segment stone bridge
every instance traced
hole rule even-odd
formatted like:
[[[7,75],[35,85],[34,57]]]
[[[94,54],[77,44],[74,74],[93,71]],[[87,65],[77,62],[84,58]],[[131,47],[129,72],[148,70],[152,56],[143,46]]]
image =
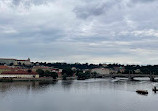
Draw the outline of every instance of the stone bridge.
[[[114,78],[118,77],[129,78],[127,79],[132,80],[137,77],[149,77],[150,79],[150,81],[154,81],[155,77],[158,77],[158,75],[146,74],[110,74],[102,76],[105,77],[109,77]]]

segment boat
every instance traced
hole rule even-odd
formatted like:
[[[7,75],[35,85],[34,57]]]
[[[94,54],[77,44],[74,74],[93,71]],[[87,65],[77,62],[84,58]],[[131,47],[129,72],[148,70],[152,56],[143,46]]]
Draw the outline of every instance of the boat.
[[[139,94],[146,95],[148,94],[148,91],[146,90],[137,90],[135,91]]]
[[[116,78],[118,79],[112,79],[111,82],[117,82],[121,79]]]
[[[158,91],[158,90],[155,85],[153,89],[151,89],[155,92]]]

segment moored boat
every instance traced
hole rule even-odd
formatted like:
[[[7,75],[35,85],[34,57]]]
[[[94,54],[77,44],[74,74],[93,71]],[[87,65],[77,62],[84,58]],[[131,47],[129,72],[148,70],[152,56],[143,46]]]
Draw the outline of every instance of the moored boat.
[[[148,92],[147,90],[137,90],[136,92],[139,94],[145,95],[149,93]]]

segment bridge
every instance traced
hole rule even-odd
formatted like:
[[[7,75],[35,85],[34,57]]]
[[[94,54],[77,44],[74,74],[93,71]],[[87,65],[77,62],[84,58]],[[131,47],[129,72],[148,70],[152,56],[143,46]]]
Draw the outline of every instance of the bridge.
[[[150,79],[150,81],[155,81],[155,78],[158,77],[158,75],[148,74],[108,74],[103,76],[104,77],[109,77],[114,78],[118,77],[127,78],[130,80],[134,80],[134,78],[139,77],[149,77]]]

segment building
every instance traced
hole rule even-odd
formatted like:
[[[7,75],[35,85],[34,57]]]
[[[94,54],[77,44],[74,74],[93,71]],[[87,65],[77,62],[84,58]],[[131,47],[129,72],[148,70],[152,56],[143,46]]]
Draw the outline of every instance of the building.
[[[136,73],[139,74],[141,73],[141,70],[139,69],[137,69],[133,71]]]
[[[102,64],[103,67],[107,67],[109,65],[107,64]]]
[[[5,64],[9,65],[13,63],[14,64],[16,60],[17,59],[5,58],[0,58],[0,64]]]
[[[76,67],[72,67],[71,70],[76,71],[78,69]]]
[[[112,73],[111,72],[111,70],[107,68],[95,68],[90,71],[92,72],[96,72],[98,74],[103,76],[104,75]]]
[[[24,69],[19,66],[12,66],[0,65],[0,75],[2,72],[11,71],[19,71],[20,70],[27,71],[29,69]]]
[[[0,78],[39,78],[39,74],[35,72],[23,71],[5,71],[7,72],[3,72],[0,74]]]
[[[15,65],[31,65],[30,58],[29,58],[26,60],[21,60],[8,58],[0,58],[0,64],[12,65],[10,64]]]
[[[0,66],[0,74],[3,72],[7,71],[11,71],[11,68],[7,66],[1,65]]]
[[[28,60],[16,60],[14,63],[14,65],[31,65],[30,58],[26,59]]]
[[[122,66],[118,67],[113,67],[114,71],[114,73],[124,73],[125,71],[125,67],[120,67]]]
[[[90,72],[90,69],[83,69],[83,73]]]

